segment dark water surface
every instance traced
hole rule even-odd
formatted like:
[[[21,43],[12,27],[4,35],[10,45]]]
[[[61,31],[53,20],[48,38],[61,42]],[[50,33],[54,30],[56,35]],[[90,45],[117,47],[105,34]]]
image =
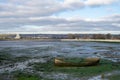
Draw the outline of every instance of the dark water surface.
[[[16,55],[28,55],[39,56],[37,55],[42,56],[46,55],[53,56],[65,56],[63,55],[70,57],[72,56],[73,57],[101,57],[109,55],[108,59],[109,58],[120,58],[117,56],[120,56],[120,44],[114,43],[107,43],[91,42],[47,42],[31,41],[0,41],[0,51],[4,51],[3,50],[10,52],[8,53],[11,54],[18,56]]]

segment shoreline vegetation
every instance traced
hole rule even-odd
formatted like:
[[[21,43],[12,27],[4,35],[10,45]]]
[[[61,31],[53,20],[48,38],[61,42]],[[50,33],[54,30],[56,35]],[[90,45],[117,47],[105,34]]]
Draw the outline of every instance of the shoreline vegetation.
[[[79,42],[79,41],[82,42],[109,42],[113,43],[111,42],[116,43],[120,43],[120,40],[108,39],[2,39],[4,40],[0,40],[1,41],[50,41],[54,42],[55,41],[68,42],[72,41]]]
[[[120,42],[120,34],[112,34],[108,33],[106,34],[0,34],[0,41],[15,41],[20,40],[18,41],[22,40],[27,41],[31,40],[36,41],[53,41],[51,42],[58,41],[62,41],[60,42],[69,41],[80,41],[95,42]]]

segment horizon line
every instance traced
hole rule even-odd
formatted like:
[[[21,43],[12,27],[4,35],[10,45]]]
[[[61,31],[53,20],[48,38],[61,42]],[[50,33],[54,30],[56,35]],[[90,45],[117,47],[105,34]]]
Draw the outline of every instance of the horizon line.
[[[55,31],[41,32],[37,32],[25,31],[26,32],[22,31],[13,31],[15,32],[11,31],[7,32],[2,31],[1,33],[0,31],[0,34],[109,34],[107,33],[114,34],[120,34],[120,31],[92,31],[84,32],[86,31],[82,32],[84,31],[78,32],[69,31],[67,32],[59,31]]]

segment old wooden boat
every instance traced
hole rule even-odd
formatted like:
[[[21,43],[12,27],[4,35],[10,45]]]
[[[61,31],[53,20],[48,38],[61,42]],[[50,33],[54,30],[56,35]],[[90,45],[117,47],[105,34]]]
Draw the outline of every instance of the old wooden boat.
[[[75,63],[77,62],[69,62],[62,60],[64,59],[55,58],[54,60],[54,64],[55,66],[66,67],[80,67],[89,66],[93,66],[98,64],[100,60],[100,58],[86,58],[81,61],[80,59],[80,62]]]

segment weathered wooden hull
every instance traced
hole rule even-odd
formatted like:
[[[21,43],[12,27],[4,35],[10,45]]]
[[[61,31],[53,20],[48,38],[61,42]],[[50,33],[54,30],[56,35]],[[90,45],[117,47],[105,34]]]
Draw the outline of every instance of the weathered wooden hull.
[[[100,60],[100,58],[86,58],[83,62],[77,63],[63,62],[65,61],[55,58],[54,64],[56,65],[54,66],[67,67],[80,67],[89,66],[93,66],[98,64]]]

